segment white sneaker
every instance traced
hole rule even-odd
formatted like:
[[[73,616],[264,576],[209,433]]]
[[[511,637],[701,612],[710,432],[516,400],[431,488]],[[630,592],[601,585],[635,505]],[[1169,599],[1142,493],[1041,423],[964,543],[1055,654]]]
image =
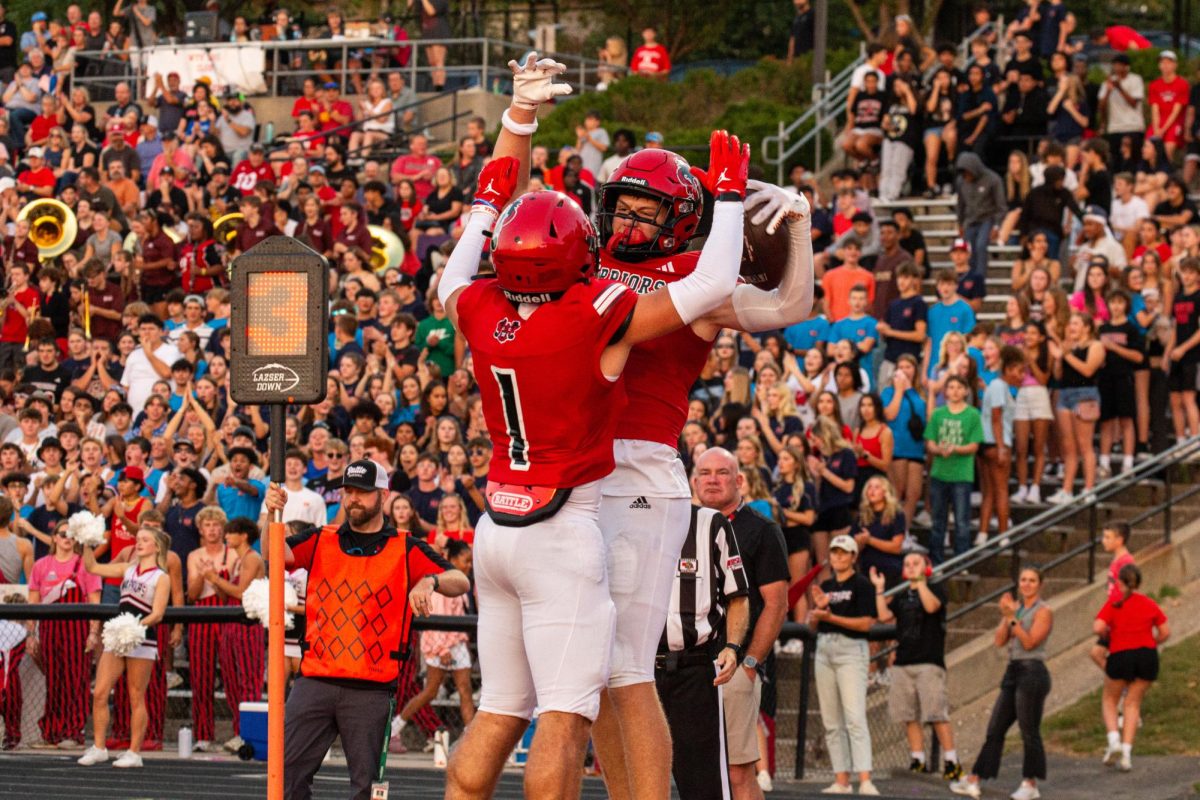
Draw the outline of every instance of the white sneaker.
[[[1022,505],[1026,503],[1028,499],[1029,486],[1021,485],[1011,499],[1012,504]]]
[[[1022,781],[1018,789],[1010,795],[1011,800],[1038,800],[1041,796],[1038,787],[1034,784],[1028,781]]]
[[[1072,502],[1075,500],[1073,493],[1065,491],[1064,489],[1060,489],[1047,499],[1048,503],[1056,505],[1064,505]]]
[[[78,741],[71,739],[64,739],[57,744],[57,748],[60,749],[66,750],[79,748],[81,745]]]
[[[781,653],[789,655],[802,655],[804,651],[804,643],[800,638],[788,640],[781,648]]]
[[[1027,500],[1028,504],[1040,504],[1042,501],[1039,484],[1034,483],[1029,485],[1028,489]]]
[[[773,791],[773,782],[770,774],[767,770],[757,772],[757,781],[761,792],[768,793]]]
[[[834,782],[826,788],[822,790],[822,794],[853,794],[853,789],[851,785]]]
[[[984,531],[980,531],[975,537],[973,543],[974,547],[979,547],[987,543],[988,537],[988,533]]]
[[[1131,754],[1122,753],[1118,765],[1118,769],[1123,772],[1130,772],[1132,768],[1131,759]]]
[[[1097,470],[1099,475],[1106,478],[1112,476],[1112,472],[1111,463],[1102,462],[1098,465]]]
[[[982,493],[977,491],[973,491],[970,495],[970,502],[973,507],[977,507],[981,505],[982,501]]]
[[[109,755],[107,749],[103,748],[98,748],[93,745],[89,747],[82,757],[77,760],[77,763],[84,766],[90,766],[98,763],[102,763],[109,760]]]
[[[949,789],[953,793],[974,798],[981,798],[981,790],[978,782],[972,782],[966,778],[953,781],[949,785]]]
[[[223,748],[230,753],[237,753],[244,743],[244,741],[240,735],[235,735],[224,743]]]
[[[928,528],[932,526],[932,521],[931,516],[928,510],[923,510],[916,514],[913,521],[915,525]]]
[[[199,740],[193,745],[193,750],[201,752],[210,752],[214,750],[213,743],[208,740]]]
[[[861,795],[878,796],[881,794],[870,779],[860,782],[858,794]]]
[[[166,682],[168,690],[177,688],[183,684],[183,677],[173,670],[166,673]]]
[[[1115,766],[1121,755],[1121,748],[1119,744],[1115,746],[1111,744],[1107,744],[1103,759],[1103,763],[1107,766]]]
[[[127,751],[111,764],[115,768],[141,768],[144,766],[142,757],[139,754],[132,751]]]

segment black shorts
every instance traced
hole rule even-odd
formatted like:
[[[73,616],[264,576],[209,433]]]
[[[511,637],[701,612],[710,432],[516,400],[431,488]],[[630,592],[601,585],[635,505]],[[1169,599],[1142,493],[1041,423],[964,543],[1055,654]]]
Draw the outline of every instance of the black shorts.
[[[811,528],[802,525],[782,528],[788,555],[800,552],[807,552],[811,550]]]
[[[1157,679],[1159,670],[1159,660],[1157,650],[1153,648],[1139,648],[1109,654],[1106,663],[1105,673],[1110,679],[1124,681],[1131,681],[1138,679],[1152,682]]]
[[[1136,418],[1136,399],[1132,374],[1106,376],[1099,383],[1101,413],[1100,420],[1105,421],[1124,418],[1131,419]]]
[[[1197,364],[1193,363],[1173,363],[1168,378],[1170,392],[1179,392],[1196,391]]]
[[[1110,641],[1108,636],[1098,636],[1096,644],[1102,647],[1106,650],[1108,650],[1110,646]]]
[[[163,287],[141,285],[140,290],[141,300],[149,305],[161,302],[165,302],[166,296],[171,292],[174,287],[167,286]]]
[[[852,523],[852,518],[849,506],[839,506],[819,513],[813,527],[813,531],[827,533],[844,529],[850,527]]]

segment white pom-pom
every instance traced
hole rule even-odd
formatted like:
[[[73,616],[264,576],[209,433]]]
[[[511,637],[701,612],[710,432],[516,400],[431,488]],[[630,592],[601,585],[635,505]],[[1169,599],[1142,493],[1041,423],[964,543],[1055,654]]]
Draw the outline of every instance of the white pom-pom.
[[[104,649],[120,656],[127,656],[145,639],[147,631],[146,626],[142,625],[139,618],[127,611],[109,620],[104,624],[101,637]]]
[[[82,545],[96,547],[104,544],[106,528],[103,518],[88,511],[80,511],[70,516],[67,525],[67,535]]]
[[[265,578],[258,578],[251,582],[243,592],[241,600],[243,608],[248,618],[260,621],[264,628],[269,627],[269,613],[270,601],[269,580]],[[284,606],[298,606],[299,599],[294,587],[285,581],[284,586]],[[285,628],[289,630],[294,627],[294,613],[284,611]]]

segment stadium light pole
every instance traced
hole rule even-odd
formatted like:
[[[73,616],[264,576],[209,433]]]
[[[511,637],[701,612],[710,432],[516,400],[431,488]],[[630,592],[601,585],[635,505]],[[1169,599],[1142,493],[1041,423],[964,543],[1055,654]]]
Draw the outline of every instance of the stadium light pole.
[[[284,483],[285,419],[288,404],[320,402],[326,394],[327,354],[328,263],[325,258],[294,238],[274,235],[237,257],[231,265],[231,317],[230,392],[236,403],[270,406],[270,478],[273,483]],[[268,800],[283,800],[285,658],[284,557],[285,529],[279,512],[274,513],[268,524],[269,630],[268,667]]]
[[[828,0],[815,0],[814,11],[814,31],[812,69],[812,80],[814,88],[823,85],[826,66],[826,61],[828,26]]]

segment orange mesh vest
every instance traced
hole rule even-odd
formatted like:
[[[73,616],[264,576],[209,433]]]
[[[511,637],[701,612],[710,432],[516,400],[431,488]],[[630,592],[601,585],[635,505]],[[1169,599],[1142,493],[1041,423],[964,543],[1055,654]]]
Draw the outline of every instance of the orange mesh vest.
[[[403,536],[392,537],[378,554],[367,557],[346,555],[339,546],[338,526],[326,525],[319,533],[310,571],[306,603],[306,646],[301,667],[302,674],[308,677],[350,679],[378,682],[392,682],[398,678],[398,662],[404,642],[407,599],[407,547]]]

